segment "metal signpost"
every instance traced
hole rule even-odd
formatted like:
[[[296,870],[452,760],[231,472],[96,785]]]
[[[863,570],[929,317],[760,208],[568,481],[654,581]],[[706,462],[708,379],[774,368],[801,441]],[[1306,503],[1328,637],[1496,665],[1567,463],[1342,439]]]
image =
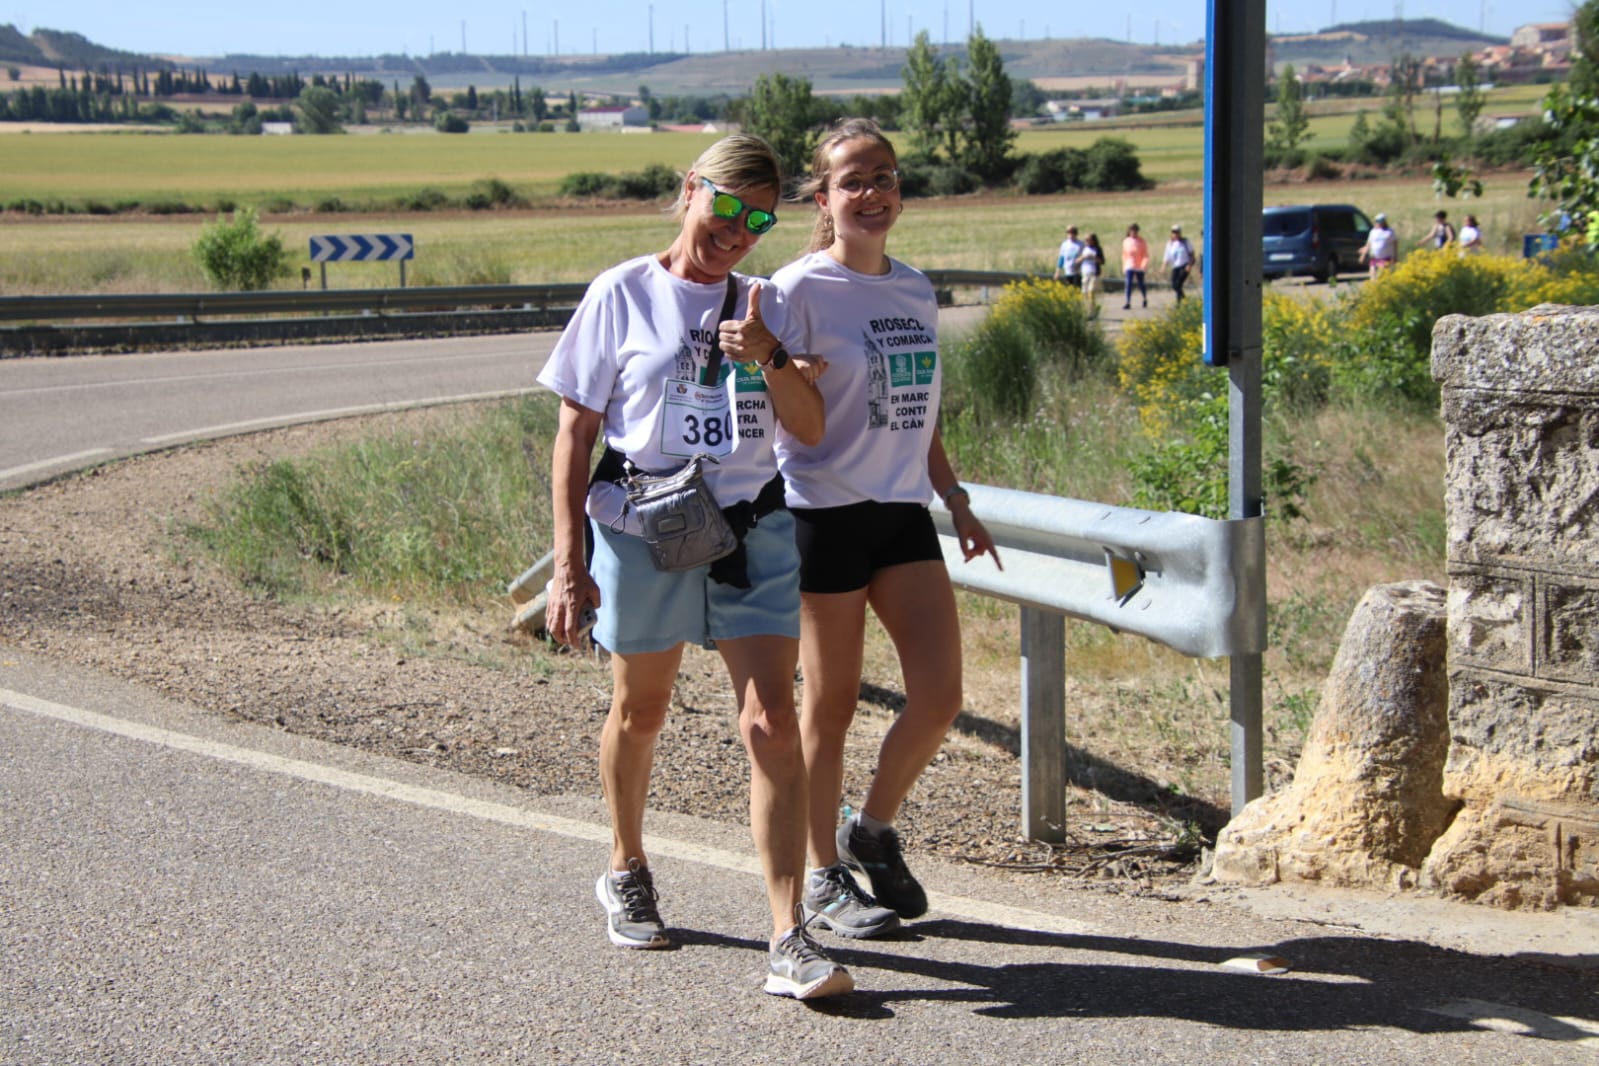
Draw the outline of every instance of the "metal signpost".
[[[1262,317],[1262,249],[1261,226],[1265,64],[1265,0],[1208,0],[1207,11],[1203,248],[1204,358],[1209,366],[1227,368],[1230,382],[1229,516],[1236,521],[1263,516],[1261,397]],[[1233,653],[1230,659],[1231,743],[1231,806],[1234,814],[1263,791],[1262,725],[1263,675],[1261,652]],[[1265,618],[1264,539],[1257,558],[1246,565],[1259,573],[1257,616],[1263,650]]]
[[[326,263],[330,261],[378,261],[399,260],[400,287],[405,288],[405,261],[414,258],[414,243],[411,234],[377,234],[373,235],[334,235],[312,236],[310,240],[310,260],[321,264],[321,288],[327,290]]]

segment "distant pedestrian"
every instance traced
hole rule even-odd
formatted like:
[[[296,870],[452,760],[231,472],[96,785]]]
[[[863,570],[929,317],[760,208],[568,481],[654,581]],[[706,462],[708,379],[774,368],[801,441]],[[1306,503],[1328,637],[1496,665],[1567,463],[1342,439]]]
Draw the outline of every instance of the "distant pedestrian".
[[[1417,243],[1417,247],[1428,247],[1438,250],[1442,250],[1455,241],[1456,235],[1455,227],[1447,221],[1447,212],[1439,209],[1434,216],[1434,224],[1427,234]]]
[[[1105,258],[1103,249],[1096,234],[1090,232],[1077,259],[1078,270],[1081,280],[1081,292],[1091,318],[1098,314],[1097,299]]]
[[[1384,270],[1393,266],[1397,252],[1397,237],[1388,222],[1386,214],[1378,213],[1375,218],[1373,227],[1359,253],[1360,261],[1368,264],[1370,277],[1375,278]]]
[[[1170,231],[1170,235],[1163,254],[1163,264],[1167,269],[1176,300],[1179,304],[1184,298],[1184,286],[1194,266],[1196,258],[1192,245],[1182,233],[1181,224],[1172,224]]]
[[[1128,227],[1122,245],[1122,267],[1124,278],[1124,309],[1130,309],[1133,286],[1137,286],[1143,307],[1147,308],[1146,273],[1149,257],[1148,243],[1140,236],[1140,226],[1135,222]]]
[[[1066,239],[1059,245],[1057,263],[1054,275],[1055,280],[1063,280],[1068,287],[1078,289],[1081,285],[1081,277],[1076,265],[1085,243],[1079,239],[1077,226],[1068,226]]]
[[[1474,215],[1468,214],[1459,233],[1459,243],[1462,256],[1478,254],[1483,251],[1484,246],[1478,221]]]

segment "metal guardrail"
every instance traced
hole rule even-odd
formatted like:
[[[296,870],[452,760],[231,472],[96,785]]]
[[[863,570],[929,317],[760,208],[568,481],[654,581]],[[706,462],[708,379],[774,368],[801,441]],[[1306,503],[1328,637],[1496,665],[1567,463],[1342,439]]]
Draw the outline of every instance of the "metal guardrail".
[[[174,294],[103,294],[0,297],[0,321],[67,321],[81,319],[124,319],[155,318],[197,320],[212,316],[444,310],[487,306],[544,308],[576,306],[587,288],[586,282],[561,284],[452,286],[416,288],[233,292]]]
[[[1064,840],[1066,771],[1065,752],[1065,618],[1069,616],[1144,636],[1192,657],[1257,654],[1266,648],[1264,518],[1219,521],[1176,512],[1153,512],[972,484],[970,504],[996,541],[1004,570],[985,557],[965,562],[947,510],[935,502],[933,510],[946,563],[957,587],[1017,603],[1021,608],[1022,710],[1022,829],[1030,839]],[[1257,765],[1263,756],[1257,745],[1243,755]]]
[[[82,294],[0,297],[0,322],[45,322],[90,319],[175,319],[197,321],[203,317],[344,312],[395,312],[451,310],[476,307],[523,307],[537,309],[575,307],[587,290],[587,282],[526,285],[489,285],[404,288],[155,294]],[[936,289],[1001,287],[1010,282],[1049,275],[991,271],[937,270],[926,272]]]

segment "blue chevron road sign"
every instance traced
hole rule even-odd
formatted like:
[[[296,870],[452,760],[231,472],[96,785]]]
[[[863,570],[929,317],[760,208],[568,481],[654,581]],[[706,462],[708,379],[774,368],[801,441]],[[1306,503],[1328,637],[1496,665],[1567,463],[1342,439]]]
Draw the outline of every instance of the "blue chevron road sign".
[[[412,236],[408,234],[376,234],[372,235],[334,235],[314,236],[310,237],[310,257],[312,262],[407,260],[414,258],[414,248]]]

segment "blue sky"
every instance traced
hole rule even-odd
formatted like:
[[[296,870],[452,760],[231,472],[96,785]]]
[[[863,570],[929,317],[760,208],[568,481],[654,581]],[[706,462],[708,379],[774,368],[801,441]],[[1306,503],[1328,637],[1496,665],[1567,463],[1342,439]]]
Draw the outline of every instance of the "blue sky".
[[[770,46],[788,48],[845,44],[905,46],[916,31],[927,30],[935,41],[965,38],[976,7],[985,33],[992,38],[1096,37],[1164,44],[1196,41],[1204,35],[1205,0],[1142,0],[1099,13],[1093,3],[1043,3],[1025,0],[879,0],[876,5],[849,0],[724,0],[723,9],[701,0],[591,0],[579,5],[473,0],[442,4],[434,0],[276,0],[272,3],[236,5],[173,0],[152,4],[97,0],[0,0],[0,19],[28,32],[40,27],[78,32],[100,44],[134,52],[205,56],[239,53],[294,55],[362,55],[462,51],[489,53],[564,53],[647,51],[653,50],[702,52],[761,47],[763,2]],[[1333,23],[1383,18],[1435,18],[1506,37],[1518,24],[1565,20],[1572,6],[1567,0],[1483,3],[1479,0],[1411,0],[1407,3],[1360,0],[1281,0],[1268,4],[1267,27],[1273,33],[1307,32]]]

